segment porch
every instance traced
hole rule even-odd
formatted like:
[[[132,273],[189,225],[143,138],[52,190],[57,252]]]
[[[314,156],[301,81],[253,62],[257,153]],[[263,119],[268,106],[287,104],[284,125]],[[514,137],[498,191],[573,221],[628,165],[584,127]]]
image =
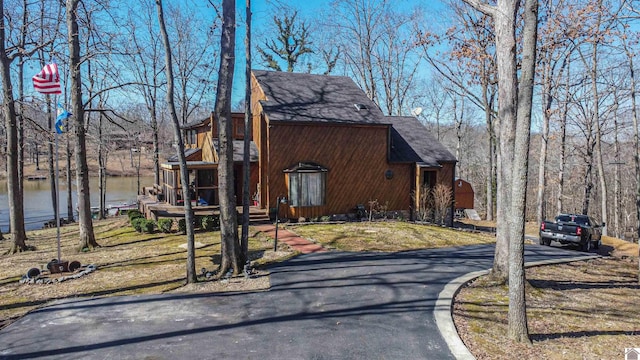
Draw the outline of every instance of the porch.
[[[139,195],[137,199],[138,201],[139,210],[149,219],[157,220],[161,218],[184,218],[185,211],[183,205],[172,205],[168,203],[160,201],[154,195]],[[192,201],[192,208],[195,216],[220,215],[220,209],[219,205],[197,205]],[[265,210],[255,206],[250,206],[250,218],[252,223],[260,223],[269,222],[269,217]],[[237,213],[242,214],[242,206],[237,206]]]

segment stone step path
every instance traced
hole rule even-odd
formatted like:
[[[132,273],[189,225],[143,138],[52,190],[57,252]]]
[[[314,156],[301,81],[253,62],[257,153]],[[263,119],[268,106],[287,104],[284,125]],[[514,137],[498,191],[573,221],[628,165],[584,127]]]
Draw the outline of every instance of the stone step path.
[[[303,238],[290,231],[279,228],[278,231],[278,241],[285,243],[291,247],[291,248],[304,254],[320,252],[326,252],[327,250],[320,245]],[[273,224],[255,225],[256,229],[275,239],[275,227]]]

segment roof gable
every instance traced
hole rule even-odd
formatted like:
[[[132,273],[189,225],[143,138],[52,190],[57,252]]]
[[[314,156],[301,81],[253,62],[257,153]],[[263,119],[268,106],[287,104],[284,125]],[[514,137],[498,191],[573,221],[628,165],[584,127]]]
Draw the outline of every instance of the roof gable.
[[[425,126],[418,121],[415,117],[403,116],[385,118],[392,124],[391,133],[391,139],[390,162],[410,162],[421,163],[426,166],[435,167],[439,167],[441,162],[455,162],[456,158],[437,140],[431,135]]]
[[[385,124],[384,115],[377,105],[367,97],[365,93],[348,77],[269,71],[253,70],[253,75],[267,98],[261,102],[263,110],[268,116],[270,121],[314,122],[319,123],[374,124]]]

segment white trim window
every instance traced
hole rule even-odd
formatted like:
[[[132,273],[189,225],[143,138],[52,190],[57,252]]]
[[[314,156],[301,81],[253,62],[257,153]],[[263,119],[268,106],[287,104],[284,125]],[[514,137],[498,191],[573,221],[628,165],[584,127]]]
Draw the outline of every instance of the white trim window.
[[[310,163],[300,163],[293,167],[285,170],[289,181],[289,205],[293,207],[308,207],[321,206],[325,205],[326,199],[326,177],[327,169],[316,164]]]

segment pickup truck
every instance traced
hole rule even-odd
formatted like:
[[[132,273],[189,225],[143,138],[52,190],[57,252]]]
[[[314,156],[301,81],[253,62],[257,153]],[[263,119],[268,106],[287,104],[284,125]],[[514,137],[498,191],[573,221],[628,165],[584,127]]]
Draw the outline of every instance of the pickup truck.
[[[593,248],[597,248],[601,245],[602,228],[606,225],[597,223],[587,215],[567,214],[561,214],[556,217],[554,222],[548,221],[543,221],[540,227],[539,238],[540,245],[550,246],[552,239],[563,244],[572,243],[580,245],[582,250],[588,252]]]

